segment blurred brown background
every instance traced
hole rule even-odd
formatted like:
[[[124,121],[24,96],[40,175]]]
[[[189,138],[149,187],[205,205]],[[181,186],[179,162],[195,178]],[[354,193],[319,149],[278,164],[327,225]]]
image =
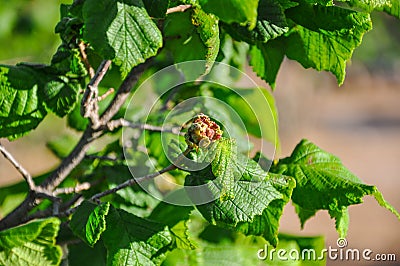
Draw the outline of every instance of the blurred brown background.
[[[373,14],[373,20],[375,29],[366,35],[362,46],[356,50],[354,59],[348,66],[346,79],[343,86],[338,87],[333,76],[327,73],[304,69],[295,62],[285,60],[279,73],[274,93],[279,112],[280,135],[282,146],[281,156],[288,156],[298,142],[303,138],[307,138],[322,148],[338,156],[346,166],[366,183],[376,185],[387,201],[400,210],[400,64],[400,23],[390,17]],[[35,0],[37,1],[11,1],[0,6],[0,63],[12,64],[21,61],[49,61],[58,44],[57,38],[52,32],[58,17],[58,1]],[[397,262],[348,262],[347,265],[400,265],[400,223],[394,215],[378,205],[372,197],[365,197],[365,203],[350,207],[350,225],[347,239],[349,244],[348,248],[372,249],[374,253],[396,253]],[[45,143],[50,139],[55,138],[67,130],[63,120],[50,115],[37,129],[29,135],[11,143],[2,138],[1,143],[34,175],[42,173],[57,165],[57,159],[47,150]],[[281,232],[309,235],[326,235],[326,245],[336,248],[337,233],[334,228],[334,222],[327,213],[322,211],[306,223],[304,230],[300,231],[299,221],[290,203],[286,208],[281,223]],[[12,183],[21,179],[18,173],[4,158],[0,156],[0,186]],[[343,261],[328,261],[328,265],[340,265]],[[253,75],[260,85],[266,86],[263,82]],[[32,39],[31,46],[27,46]]]

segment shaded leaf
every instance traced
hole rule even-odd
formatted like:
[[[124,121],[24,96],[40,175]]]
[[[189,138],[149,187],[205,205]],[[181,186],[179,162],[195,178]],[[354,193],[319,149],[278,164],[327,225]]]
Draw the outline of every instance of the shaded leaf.
[[[164,18],[166,15],[167,10],[169,6],[169,0],[143,0],[144,5],[146,8],[147,12],[151,17],[158,18]]]
[[[88,246],[85,242],[81,242],[77,244],[72,244],[68,245],[68,266],[79,266],[86,265],[89,261],[91,265],[102,266],[106,266],[106,256],[107,252],[102,242],[100,241],[92,247]]]
[[[193,206],[185,206],[175,205],[162,201],[154,208],[152,212],[148,217],[148,219],[167,225],[170,227],[173,227],[181,221],[184,220],[188,220],[191,212],[194,208]]]
[[[224,29],[225,28],[231,36],[237,40],[244,41],[251,44],[255,44],[257,42],[265,43],[270,40],[275,38],[287,32],[288,32],[289,28],[284,13],[284,9],[281,5],[279,1],[275,0],[261,0],[258,7],[258,15],[256,25],[254,29],[250,30],[248,28],[241,26],[237,24],[225,25]]]
[[[83,240],[89,245],[92,246],[99,240],[101,235],[106,229],[106,217],[108,213],[110,206],[109,202],[98,205],[85,200],[78,208],[74,214],[70,222],[70,226],[75,235],[79,236]]]

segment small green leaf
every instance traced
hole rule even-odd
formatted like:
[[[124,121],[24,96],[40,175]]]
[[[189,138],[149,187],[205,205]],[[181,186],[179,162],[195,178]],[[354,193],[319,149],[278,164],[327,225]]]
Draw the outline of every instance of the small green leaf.
[[[188,79],[195,79],[201,75],[209,72],[218,54],[220,46],[218,20],[211,14],[207,14],[199,8],[194,8],[182,13],[175,13],[168,15],[165,22],[164,31],[166,38],[167,36],[166,47],[173,53],[175,63],[194,60],[205,60],[206,62],[203,68],[197,69],[199,65],[195,65],[188,70],[189,66],[185,65],[185,68],[181,69]]]
[[[335,75],[340,86],[343,83],[345,75],[346,62],[350,59],[355,48],[361,44],[363,35],[372,28],[372,23],[369,14],[349,10],[334,6],[326,6],[303,4],[290,9],[285,13],[287,17],[294,21],[297,25],[293,27],[287,40],[286,50],[286,54],[289,58],[297,61],[307,68],[311,67],[319,71],[324,70],[329,71]]]
[[[366,195],[372,195],[377,199],[378,203],[395,214],[400,219],[399,213],[389,204],[383,199],[381,194],[375,186],[368,185],[364,184],[341,163],[340,159],[331,154],[324,151],[312,143],[306,140],[302,140],[296,147],[290,157],[285,158],[279,161],[277,165],[273,165],[270,171],[294,177],[297,184],[292,196],[292,200],[296,205],[296,209],[302,224],[319,210],[328,210],[332,218],[336,218],[336,227],[343,238],[347,230],[348,220],[347,207],[354,204],[358,204],[362,202],[362,197]]]
[[[62,255],[61,248],[55,244],[60,224],[60,220],[56,218],[52,218],[44,220],[39,220],[20,226],[0,232],[0,265],[59,265]]]
[[[107,265],[159,265],[165,257],[166,248],[172,243],[172,237],[170,231],[162,224],[138,217],[122,210],[111,207],[107,219],[107,228],[103,235],[103,241],[108,251],[107,258]]]
[[[53,80],[46,83],[44,90],[44,102],[47,109],[53,112],[60,117],[62,117],[69,113],[74,107],[78,99],[78,95],[80,87],[79,85],[73,83],[59,79],[57,80]]]
[[[255,27],[257,18],[257,14],[258,0],[250,0],[246,1],[234,0],[200,0],[199,2],[203,9],[207,12],[212,13],[219,17],[223,21],[227,23],[233,23],[235,22],[244,25],[248,25],[249,29],[253,29]]]
[[[75,235],[79,236],[83,240],[89,245],[92,246],[99,240],[101,235],[106,229],[106,217],[108,213],[110,206],[109,202],[98,205],[87,201],[84,201],[78,208],[74,214],[70,223],[70,226]]]
[[[162,45],[162,35],[156,25],[151,19],[147,13],[142,0],[125,0],[121,1],[113,0],[100,1],[92,0],[84,1],[83,12],[84,23],[85,25],[84,36],[91,44],[98,53],[107,59],[111,59],[121,67],[122,76],[126,76],[129,71],[135,66],[154,56]]]

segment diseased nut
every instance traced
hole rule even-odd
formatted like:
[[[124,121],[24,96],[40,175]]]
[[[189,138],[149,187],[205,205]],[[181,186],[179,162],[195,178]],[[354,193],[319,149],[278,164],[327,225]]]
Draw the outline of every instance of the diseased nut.
[[[199,148],[197,147],[203,148],[207,147],[210,143],[221,138],[223,132],[220,128],[218,124],[213,121],[206,115],[201,113],[195,117],[191,121],[192,123],[188,129],[187,133],[185,135],[185,139],[188,145],[192,147]]]

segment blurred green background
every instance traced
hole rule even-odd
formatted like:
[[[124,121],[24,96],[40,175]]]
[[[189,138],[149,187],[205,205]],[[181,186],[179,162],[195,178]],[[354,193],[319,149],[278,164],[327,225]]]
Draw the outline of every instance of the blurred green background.
[[[400,106],[397,101],[400,97],[400,21],[383,14],[372,13],[374,29],[365,35],[362,45],[356,50],[347,70],[347,75],[344,85],[338,89],[334,77],[328,73],[319,73],[313,70],[305,70],[297,63],[285,60],[279,73],[274,93],[279,111],[282,148],[281,156],[288,156],[300,139],[307,138],[326,150],[340,157],[347,167],[367,183],[377,185],[387,200],[400,210],[400,198],[398,193],[400,166]],[[60,42],[58,36],[54,34],[54,28],[59,18],[59,4],[72,1],[35,0],[1,1],[0,10],[0,64],[14,64],[18,62],[32,62],[49,63],[51,58]],[[348,240],[350,247],[369,248],[376,252],[394,252],[400,262],[400,223],[395,217],[379,206],[372,200],[367,197],[364,205],[350,207],[350,224]],[[11,143],[6,140],[0,140],[10,151],[32,174],[37,175],[57,165],[57,159],[46,149],[45,142],[67,131],[72,134],[77,134],[66,128],[64,120],[50,114],[39,127],[29,135]],[[301,234],[322,234],[327,236],[326,244],[335,247],[337,235],[334,229],[334,223],[325,212],[319,212],[317,217],[308,222]],[[9,184],[21,179],[18,173],[7,161],[0,157],[0,185]],[[292,207],[288,206],[282,219],[282,231],[296,234],[300,232],[299,223]],[[257,78],[248,67],[248,72],[261,85],[267,87],[265,83]],[[372,265],[376,263],[363,261],[359,263]]]

